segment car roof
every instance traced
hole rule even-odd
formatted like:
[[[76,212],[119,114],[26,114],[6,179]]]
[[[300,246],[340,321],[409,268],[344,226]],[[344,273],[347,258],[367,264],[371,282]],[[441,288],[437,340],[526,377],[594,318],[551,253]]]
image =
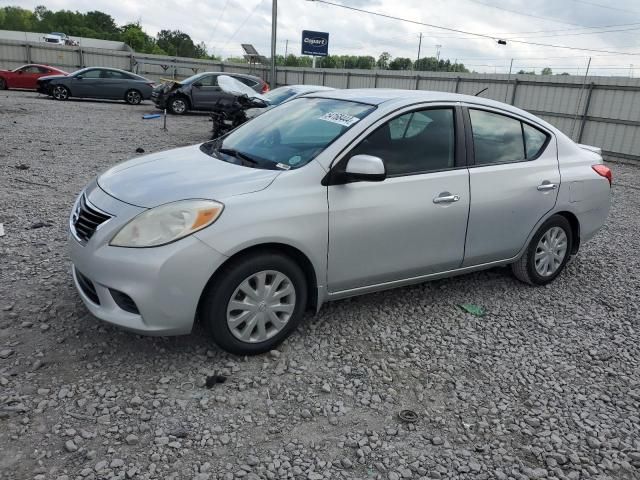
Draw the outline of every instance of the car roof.
[[[385,104],[396,104],[400,106],[423,102],[461,102],[490,107],[517,114],[545,125],[555,131],[556,129],[541,119],[525,111],[511,105],[482,97],[438,91],[371,88],[367,89],[344,89],[310,93],[305,97],[321,97],[363,103],[378,106]]]
[[[331,90],[335,90],[334,88],[325,86],[313,85],[303,85],[297,84],[299,85],[288,85],[278,88],[288,88],[293,90],[299,93],[304,92],[313,92]]]

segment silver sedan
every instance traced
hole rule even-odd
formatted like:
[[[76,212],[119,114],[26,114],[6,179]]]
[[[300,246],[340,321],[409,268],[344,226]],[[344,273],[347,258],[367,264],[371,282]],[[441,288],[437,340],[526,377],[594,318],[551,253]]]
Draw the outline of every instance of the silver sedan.
[[[88,185],[77,199],[70,217],[70,248],[74,281],[84,303],[96,317],[126,329],[145,334],[189,334],[197,317],[203,322],[220,348],[239,354],[255,354],[273,349],[298,326],[306,310],[317,310],[324,302],[502,265],[511,265],[516,278],[533,286],[553,282],[579,247],[600,229],[609,214],[611,175],[596,147],[578,145],[554,127],[525,111],[487,99],[443,93],[368,89],[364,90],[324,91],[284,103],[214,141],[140,157],[111,168]]]

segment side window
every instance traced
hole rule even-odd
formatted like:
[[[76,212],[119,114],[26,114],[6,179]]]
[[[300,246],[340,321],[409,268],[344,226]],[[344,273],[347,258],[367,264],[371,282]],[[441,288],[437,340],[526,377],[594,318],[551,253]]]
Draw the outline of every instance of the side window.
[[[535,157],[539,154],[546,144],[548,136],[540,130],[525,123],[523,123],[523,130],[526,154],[526,158],[530,159]]]
[[[42,67],[37,67],[37,73],[44,74],[50,73],[51,71],[49,69]]]
[[[111,79],[130,79],[130,77],[120,72],[109,70],[103,70],[102,73],[102,78]]]
[[[410,112],[390,120],[378,128],[366,138],[351,152],[352,156],[358,154],[366,154],[379,157],[384,161],[388,176],[393,176],[414,174],[453,168],[455,156],[455,138],[454,111],[451,107]]]
[[[476,165],[499,163],[519,162],[525,160],[525,153],[521,122],[516,119],[499,114],[485,111],[469,109],[473,135],[475,159]]]
[[[95,69],[93,70],[89,70],[82,73],[82,78],[95,79],[100,78],[101,76],[102,71],[100,70]]]
[[[206,75],[198,80],[199,83],[203,86],[218,86],[217,77],[217,75]]]

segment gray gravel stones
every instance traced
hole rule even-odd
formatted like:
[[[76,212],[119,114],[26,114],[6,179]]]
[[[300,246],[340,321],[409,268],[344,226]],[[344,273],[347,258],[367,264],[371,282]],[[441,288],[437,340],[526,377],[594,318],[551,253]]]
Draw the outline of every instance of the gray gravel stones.
[[[198,325],[191,336],[167,339],[135,336],[94,320],[81,304],[71,282],[65,248],[68,212],[76,195],[98,172],[134,155],[138,145],[149,152],[206,140],[210,126],[206,114],[168,118],[169,133],[162,132],[159,123],[139,119],[153,107],[89,101],[54,102],[29,92],[2,92],[0,124],[7,125],[0,143],[0,219],[6,230],[0,249],[0,480],[79,479],[204,480],[324,479],[595,480],[640,478],[640,316],[637,298],[640,287],[640,258],[636,239],[640,226],[640,167],[614,165],[613,208],[607,225],[593,241],[584,245],[565,273],[547,288],[522,286],[504,268],[337,302],[308,317],[302,328],[278,349],[260,357],[238,358],[216,350]],[[463,303],[481,304],[489,313],[481,320],[463,313],[456,305]],[[400,423],[397,413],[408,408],[420,416],[415,424]],[[206,377],[223,374],[228,380],[207,390]],[[36,221],[52,226],[28,229]],[[20,163],[31,166],[26,171],[13,168]]]

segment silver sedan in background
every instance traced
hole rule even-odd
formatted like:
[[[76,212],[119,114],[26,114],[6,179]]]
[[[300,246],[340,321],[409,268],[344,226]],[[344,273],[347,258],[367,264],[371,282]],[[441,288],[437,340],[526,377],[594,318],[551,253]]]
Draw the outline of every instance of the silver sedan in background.
[[[67,76],[62,75],[46,76],[37,79],[37,91],[51,96],[57,100],[66,100],[71,97],[122,100],[132,105],[137,105],[143,100],[150,98],[155,84],[148,79],[127,71],[112,68],[92,67],[79,70]]]
[[[270,105],[265,108],[254,108],[246,110],[245,114],[248,119],[254,118],[271,109],[281,104],[299,97],[306,94],[317,92],[334,90],[333,88],[329,87],[314,85],[290,85],[279,87],[263,95],[262,98]]]
[[[437,92],[365,89],[325,91],[286,102],[214,141],[140,157],[111,168],[91,182],[79,196],[71,212],[69,242],[74,282],[85,305],[98,318],[136,332],[150,334],[182,334],[190,332],[196,318],[201,319],[220,348],[239,354],[255,354],[273,349],[297,327],[307,309],[316,310],[327,301],[508,264],[517,278],[529,284],[542,286],[554,280],[583,243],[593,237],[606,220],[610,205],[611,171],[604,165],[598,148],[578,145],[550,124],[518,108],[481,98]]]

